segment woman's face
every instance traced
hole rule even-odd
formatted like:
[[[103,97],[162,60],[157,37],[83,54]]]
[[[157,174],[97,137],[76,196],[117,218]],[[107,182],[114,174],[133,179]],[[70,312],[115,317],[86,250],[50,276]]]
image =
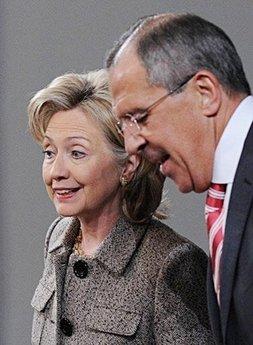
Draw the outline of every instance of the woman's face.
[[[92,216],[96,217],[100,214],[105,214],[108,212],[119,212],[120,194],[120,186],[119,181],[121,173],[120,169],[101,129],[95,120],[78,108],[66,111],[59,111],[52,116],[48,125],[43,143],[43,149],[45,155],[43,165],[43,179],[50,197],[54,203],[57,211],[60,215],[67,216],[88,217]]]

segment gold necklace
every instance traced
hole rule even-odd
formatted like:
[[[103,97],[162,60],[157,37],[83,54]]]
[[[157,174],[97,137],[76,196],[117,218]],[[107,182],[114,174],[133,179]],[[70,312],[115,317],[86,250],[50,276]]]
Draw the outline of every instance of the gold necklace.
[[[81,245],[82,241],[82,232],[80,228],[78,236],[76,238],[75,243],[73,248],[74,254],[76,254],[78,256],[83,256],[81,257],[85,256],[85,254]]]

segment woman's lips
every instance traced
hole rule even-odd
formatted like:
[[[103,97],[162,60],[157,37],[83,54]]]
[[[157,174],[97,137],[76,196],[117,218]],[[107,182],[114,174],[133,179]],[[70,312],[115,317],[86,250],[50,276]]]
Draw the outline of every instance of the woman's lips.
[[[62,201],[70,199],[74,196],[75,196],[78,191],[81,188],[77,187],[79,188],[62,188],[56,189],[58,188],[53,189],[54,193],[54,194],[59,201]]]

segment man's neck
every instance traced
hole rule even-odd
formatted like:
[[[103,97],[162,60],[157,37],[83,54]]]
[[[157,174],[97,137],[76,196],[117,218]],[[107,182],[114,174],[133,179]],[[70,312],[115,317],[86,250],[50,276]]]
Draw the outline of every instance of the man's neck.
[[[239,105],[247,96],[246,94],[232,94],[228,95],[224,92],[222,96],[223,98],[218,112],[215,118],[216,126],[215,125],[216,131],[216,148],[222,135],[230,119]]]

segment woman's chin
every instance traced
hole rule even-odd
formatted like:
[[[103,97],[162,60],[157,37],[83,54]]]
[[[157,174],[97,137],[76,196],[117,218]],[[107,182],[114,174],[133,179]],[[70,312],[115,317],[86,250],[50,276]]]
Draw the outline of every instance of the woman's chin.
[[[77,215],[75,214],[77,213],[73,211],[75,210],[68,209],[65,207],[58,207],[60,206],[56,207],[56,212],[57,212],[59,216],[65,217],[69,217]]]

